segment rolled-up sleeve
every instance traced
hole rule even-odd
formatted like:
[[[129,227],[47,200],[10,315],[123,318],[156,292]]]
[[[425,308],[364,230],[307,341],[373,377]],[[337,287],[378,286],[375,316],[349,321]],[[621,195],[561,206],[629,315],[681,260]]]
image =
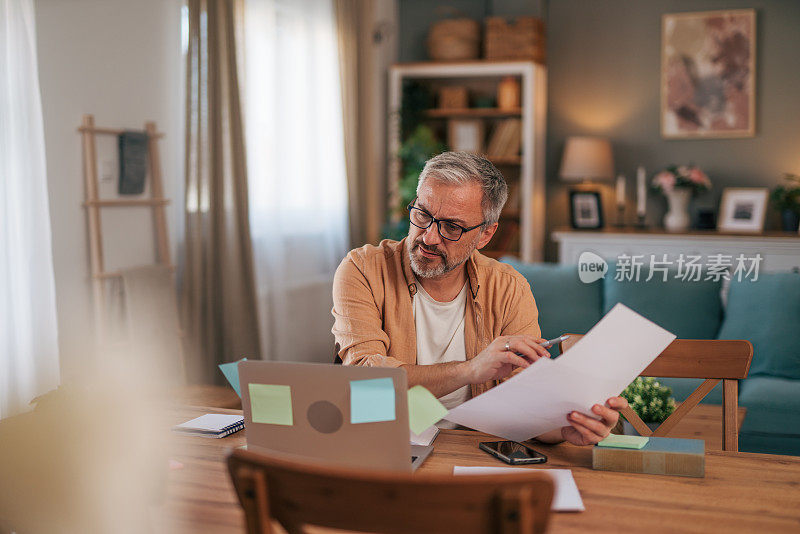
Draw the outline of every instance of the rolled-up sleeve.
[[[336,350],[345,365],[356,365],[390,367],[400,367],[404,362],[387,355],[390,340],[383,328],[383,320],[382,313],[376,301],[374,292],[362,270],[356,264],[350,255],[341,262],[335,274],[333,288],[333,308],[334,324],[332,330],[336,343]]]

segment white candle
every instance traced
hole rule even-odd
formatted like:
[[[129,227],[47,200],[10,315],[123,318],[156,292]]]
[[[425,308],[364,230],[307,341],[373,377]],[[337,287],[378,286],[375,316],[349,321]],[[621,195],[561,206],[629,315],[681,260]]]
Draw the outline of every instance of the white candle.
[[[624,207],[625,203],[625,195],[626,183],[624,175],[620,174],[617,178],[616,185],[616,202],[618,207]]]
[[[637,169],[637,216],[644,216],[646,212],[646,178],[644,166],[639,166]]]

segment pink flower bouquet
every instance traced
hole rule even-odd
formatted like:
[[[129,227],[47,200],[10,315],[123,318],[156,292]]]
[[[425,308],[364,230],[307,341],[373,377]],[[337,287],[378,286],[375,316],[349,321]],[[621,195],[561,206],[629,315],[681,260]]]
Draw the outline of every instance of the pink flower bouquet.
[[[681,166],[670,166],[655,175],[652,182],[653,188],[666,194],[671,192],[676,188],[686,188],[691,189],[694,194],[711,188],[711,183],[707,175],[697,167],[683,165]]]

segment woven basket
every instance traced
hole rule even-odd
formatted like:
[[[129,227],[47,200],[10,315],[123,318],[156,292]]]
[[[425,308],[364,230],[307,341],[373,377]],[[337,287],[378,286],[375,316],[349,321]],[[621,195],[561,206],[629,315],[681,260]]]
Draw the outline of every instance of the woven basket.
[[[476,59],[480,57],[480,36],[481,30],[479,22],[471,19],[463,18],[444,20],[434,23],[429,30],[427,42],[428,53],[431,59],[441,61],[450,61]]]
[[[543,21],[536,17],[517,17],[512,23],[501,17],[490,17],[485,19],[484,58],[489,59],[529,59],[541,63],[545,63],[545,31]]]

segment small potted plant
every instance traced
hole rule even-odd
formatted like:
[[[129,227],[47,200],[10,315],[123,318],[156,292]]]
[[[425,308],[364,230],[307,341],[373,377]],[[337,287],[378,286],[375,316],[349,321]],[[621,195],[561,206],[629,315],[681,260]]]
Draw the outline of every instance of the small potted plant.
[[[782,221],[782,229],[785,231],[797,231],[800,224],[800,176],[788,173],[785,173],[785,184],[777,186],[771,193],[771,199],[776,209],[781,213]]]
[[[656,428],[675,410],[675,400],[671,397],[672,389],[659,383],[654,377],[637,377],[632,383],[628,385],[621,395],[626,399],[633,410],[652,431]],[[628,421],[623,420],[623,433],[629,435],[638,435],[638,433]]]
[[[668,231],[677,232],[685,231],[689,228],[690,220],[688,209],[690,200],[692,195],[711,189],[711,183],[707,175],[697,167],[685,165],[678,166],[672,165],[654,176],[652,185],[655,190],[663,193],[667,199],[669,208],[664,218],[664,226]]]

